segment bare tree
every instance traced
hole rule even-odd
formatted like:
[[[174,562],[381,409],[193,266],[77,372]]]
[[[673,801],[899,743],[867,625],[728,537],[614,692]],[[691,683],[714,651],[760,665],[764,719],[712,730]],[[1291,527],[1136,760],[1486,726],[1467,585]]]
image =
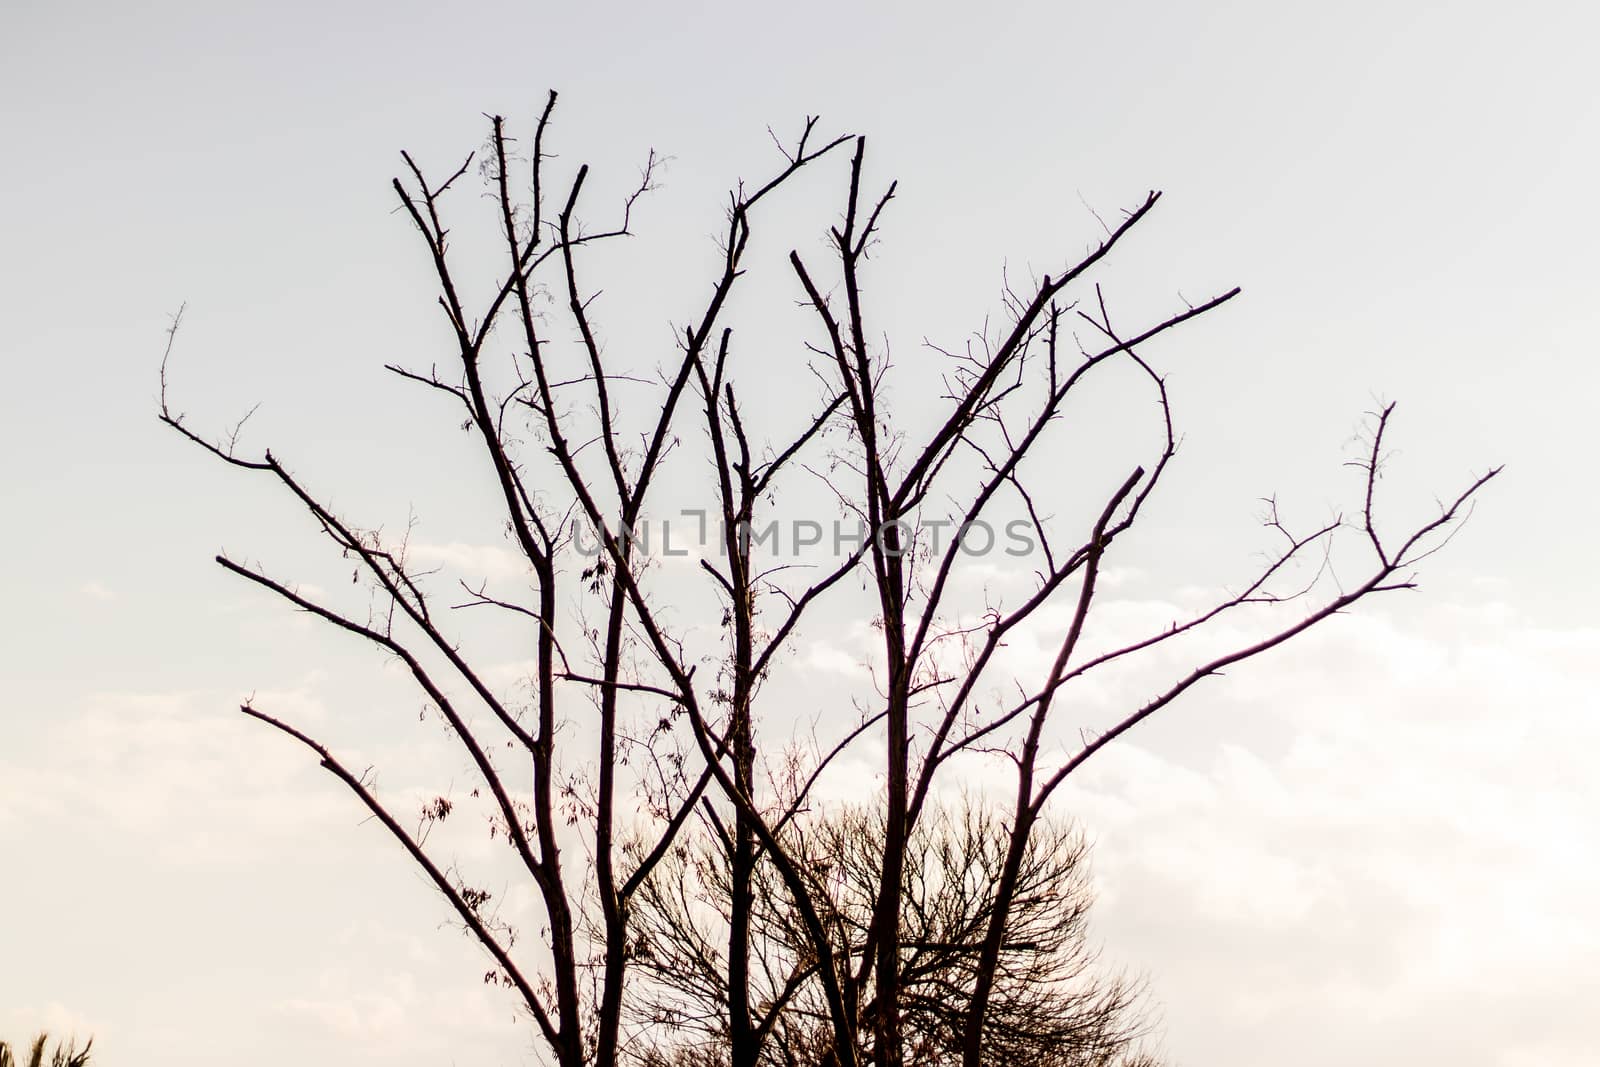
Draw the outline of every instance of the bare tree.
[[[863,279],[895,187],[868,192],[863,138],[818,139],[810,118],[767,178],[731,193],[709,297],[673,327],[674,352],[653,384],[607,353],[583,270],[590,247],[626,236],[656,170],[653,154],[614,222],[583,224],[584,165],[553,193],[548,141],[554,93],[523,146],[496,116],[482,168],[503,250],[496,283],[470,293],[450,248],[445,201],[473,172],[473,156],[436,182],[409,155],[393,189],[433,268],[452,353],[429,370],[387,369],[438,394],[482,447],[481,471],[526,573],[517,590],[470,582],[456,607],[498,611],[533,650],[532,699],[515,702],[459,644],[436,577],[418,571],[399,545],[341,515],[274,451],[245,452],[232,434],[199,434],[171,403],[162,359],[161,420],[221,461],[276,483],[377,592],[377,611],[345,610],[254,564],[220,555],[221,566],[402,663],[474,769],[495,837],[538,896],[537,937],[526,937],[488,906],[489,894],[436,854],[425,833],[455,806],[444,795],[424,809],[418,828],[322,742],[253,703],[241,710],[309,748],[406,851],[493,960],[492,978],[514,991],[555,1063],[615,1065],[635,1038],[626,975],[641,953],[636,917],[641,893],[702,815],[725,839],[726,942],[705,1000],[726,1013],[726,1062],[755,1067],[771,1038],[758,933],[783,912],[787,951],[807,960],[806,998],[830,1055],[843,1067],[924,1062],[923,1034],[960,1029],[960,1061],[977,1067],[1019,1009],[1006,946],[1037,917],[1026,890],[1047,806],[1064,781],[1098,751],[1221,670],[1268,651],[1375,594],[1414,587],[1413,566],[1451,534],[1492,470],[1398,536],[1380,526],[1376,490],[1392,408],[1374,416],[1354,515],[1295,532],[1272,509],[1267,524],[1276,544],[1257,573],[1206,610],[1115,648],[1088,643],[1102,570],[1166,476],[1178,446],[1165,382],[1148,353],[1162,336],[1234,298],[1237,289],[1129,328],[1115,322],[1090,274],[1156,209],[1159,193],[1141,198],[1087,255],[1003,296],[1003,326],[983,329],[964,350],[927,354],[938,387],[915,403],[943,411],[931,430],[914,434],[887,404],[888,347],[873,341]],[[752,267],[751,236],[769,201],[833,156],[845,164],[842,216],[827,230],[828,268],[790,251],[789,280],[814,324],[806,348],[812,407],[790,425],[750,423],[739,386],[772,367],[743,367],[730,323],[729,298]],[[931,798],[954,766],[984,758],[1010,770],[1003,849],[982,838],[995,877],[979,930],[963,933],[961,974],[933,1021],[920,976],[917,881]],[[1034,469],[1067,405],[1113,365],[1143,376],[1160,412],[1147,461],[1120,472],[1082,520],[1049,518]],[[791,652],[805,625],[864,586],[875,644],[858,714],[816,713],[816,743],[800,747],[786,712],[804,697],[768,697],[769,682],[796,670]],[[717,528],[696,572],[717,599],[707,618],[686,618],[692,600],[663,573],[639,538],[662,470],[687,440],[703,441]],[[1249,612],[1266,628],[1249,644],[1200,657],[1193,669],[1092,733],[1066,733],[1065,694],[1084,675]],[[884,795],[870,855],[851,837],[862,878],[847,909],[814,874],[817,785],[831,764],[877,751]],[[1010,518],[1037,548],[1035,585],[1012,603],[967,604],[954,590],[972,556],[942,530],[967,531]],[[797,487],[820,484],[866,534],[825,563],[781,563],[763,536]],[[1010,638],[1050,625],[1053,606],[1064,610],[1051,666],[1038,677],[1011,677],[998,653]]]
[[[1146,1033],[1140,986],[1101,969],[1086,928],[1091,895],[1085,862],[1087,846],[1080,832],[1060,820],[1044,820],[1029,837],[985,1028],[986,1059],[1026,1067],[1103,1067],[1136,1063],[1136,1041]],[[903,891],[901,990],[906,1062],[931,1065],[960,1063],[966,1005],[975,986],[980,944],[997,902],[994,892],[1007,851],[1010,831],[989,805],[969,799],[928,811],[908,836]],[[714,819],[706,818],[699,838],[682,842],[643,885],[636,909],[639,993],[631,1006],[649,1040],[637,1055],[645,1065],[685,1060],[725,1061],[728,1044],[727,945],[731,893],[729,841]],[[766,863],[755,877],[752,931],[751,1001],[761,1063],[778,1067],[835,1061],[827,1012],[816,977],[816,957],[788,896]],[[810,891],[840,944],[861,945],[876,902],[885,827],[882,810],[846,806],[806,819],[787,844],[802,860]],[[862,1021],[870,1025],[877,1007],[870,1001],[861,1006]]]

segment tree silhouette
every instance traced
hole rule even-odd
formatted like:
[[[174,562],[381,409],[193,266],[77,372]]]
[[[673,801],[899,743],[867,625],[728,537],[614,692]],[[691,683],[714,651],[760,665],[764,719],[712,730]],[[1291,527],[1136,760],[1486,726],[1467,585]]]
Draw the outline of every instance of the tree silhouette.
[[[653,186],[655,156],[612,223],[581,222],[586,164],[556,186],[548,150],[554,93],[524,147],[495,116],[481,170],[503,252],[492,284],[459,267],[444,212],[476,157],[434,182],[408,153],[393,190],[436,278],[450,357],[425,371],[390,364],[388,370],[435,393],[480,447],[480,470],[523,571],[512,589],[464,579],[456,607],[497,611],[530,652],[528,699],[518,699],[458,639],[438,579],[408,559],[407,546],[343,516],[275,450],[243,451],[239,434],[200,434],[173,405],[163,358],[160,419],[220,461],[277,485],[364,579],[378,603],[349,607],[234,556],[218,556],[222,567],[402,664],[477,776],[471,796],[430,801],[417,824],[325,744],[254,702],[240,710],[307,747],[409,855],[491,959],[489,977],[514,992],[555,1063],[611,1067],[648,1035],[631,1031],[642,897],[701,817],[717,828],[728,911],[715,1000],[725,1014],[726,1062],[751,1067],[771,1057],[758,933],[781,899],[786,952],[806,960],[805,1002],[822,1046],[841,1067],[1010,1056],[1007,1019],[1039,1015],[1018,993],[1008,944],[1038,916],[1025,889],[1052,797],[1084,762],[1208,678],[1266,652],[1378,594],[1414,587],[1414,567],[1456,529],[1491,470],[1398,534],[1381,517],[1377,489],[1393,408],[1373,414],[1351,515],[1299,530],[1269,508],[1265,562],[1206,608],[1120,645],[1093,638],[1104,571],[1173,469],[1178,442],[1167,384],[1152,352],[1172,331],[1234,299],[1237,289],[1130,326],[1119,321],[1092,275],[1154,212],[1161,194],[1143,195],[1086,254],[1002,295],[1000,315],[961,349],[927,351],[890,403],[888,342],[877,341],[868,296],[881,223],[897,187],[869,190],[864,137],[819,138],[811,118],[766,179],[732,191],[708,297],[670,329],[675,347],[655,382],[607,349],[587,273],[591,249],[631,234],[638,200]],[[981,839],[993,883],[942,974],[959,973],[936,1010],[918,969],[917,850],[938,846],[937,789],[984,766],[1011,795]],[[817,835],[829,833],[817,784],[831,767],[872,754],[882,798],[870,839],[846,835],[860,874],[847,909],[815,875]],[[1125,463],[1108,450],[1053,453],[1070,408],[1114,368],[1147,388],[1154,417],[1144,459]],[[466,798],[484,804],[493,834],[538,901],[531,917],[496,913],[488,892],[440,855],[426,832]],[[1176,679],[1150,674],[1148,695],[1105,722],[1085,723],[1064,709],[1080,678],[1236,625],[1257,627],[1246,640],[1200,653]],[[759,256],[753,236],[773,200],[835,159],[842,166],[842,214],[825,230],[826,255]],[[753,358],[731,326],[730,303],[752,271],[779,270],[811,322],[787,347],[796,358]],[[851,609],[868,622],[867,681],[852,701],[811,699],[796,641]],[[660,476],[670,462],[707,491],[714,528],[695,569],[667,569],[635,535],[651,516],[684,503]],[[976,560],[961,533],[998,526],[1031,543],[1032,584],[1018,595],[973,604],[959,593]],[[824,559],[787,557],[768,539],[775,522],[815,522],[818,492],[864,533]],[[1001,650],[1027,633],[1051,649],[1047,667],[1017,677]],[[1065,457],[1077,476],[1077,510],[1056,513],[1042,503]],[[816,723],[813,739],[796,729],[796,705]]]
[[[87,1067],[91,1058],[92,1038],[80,1051],[76,1046],[76,1039],[70,1039],[64,1046],[58,1038],[47,1062],[45,1056],[49,1037],[48,1033],[40,1032],[29,1047],[27,1058],[19,1063],[21,1067]],[[0,1041],[0,1067],[20,1067],[12,1048],[5,1041]]]
[[[1045,820],[1029,838],[985,1028],[985,1060],[1027,1067],[1125,1067],[1142,1062],[1136,1043],[1146,1030],[1139,985],[1101,969],[1086,929],[1091,896],[1086,867],[1087,846],[1080,832],[1057,820]],[[975,985],[981,941],[996,902],[993,891],[1005,857],[1009,831],[991,806],[969,799],[929,810],[907,840],[902,919],[902,1026],[908,1063],[932,1065],[960,1063],[966,1004]],[[662,862],[641,889],[635,915],[638,994],[632,1006],[648,1043],[638,1055],[641,1063],[725,1062],[729,1035],[725,974],[731,890],[729,855],[715,824],[703,820],[702,831]],[[752,929],[751,997],[763,1064],[793,1065],[835,1061],[827,1013],[815,974],[816,959],[789,898],[767,863],[755,872]],[[882,809],[847,807],[808,821],[791,846],[802,859],[811,893],[839,943],[863,944],[872,920],[885,827]],[[868,1029],[877,1009],[870,1000],[859,1008]]]

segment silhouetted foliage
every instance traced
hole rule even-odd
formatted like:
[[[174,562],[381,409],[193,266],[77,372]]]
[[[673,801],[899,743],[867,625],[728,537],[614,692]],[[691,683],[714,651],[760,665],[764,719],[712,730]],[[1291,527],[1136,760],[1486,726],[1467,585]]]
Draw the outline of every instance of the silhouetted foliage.
[[[46,1051],[50,1036],[46,1033],[39,1033],[29,1047],[27,1058],[21,1061],[16,1060],[13,1050],[6,1042],[0,1041],[0,1067],[86,1067],[91,1061],[92,1038],[81,1050],[76,1047],[76,1038],[69,1039],[64,1046],[58,1039],[46,1060]]]

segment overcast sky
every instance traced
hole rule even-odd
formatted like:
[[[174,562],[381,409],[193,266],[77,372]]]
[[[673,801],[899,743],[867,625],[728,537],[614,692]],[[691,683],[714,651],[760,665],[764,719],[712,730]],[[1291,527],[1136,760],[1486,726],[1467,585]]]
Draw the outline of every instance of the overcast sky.
[[[1600,85],[1592,57],[1600,16],[1578,4],[1267,3],[678,5],[18,3],[4,15],[0,435],[5,639],[0,650],[0,1039],[75,1028],[121,1067],[230,1063],[533,1064],[508,1000],[478,985],[482,962],[389,842],[308,759],[231,711],[248,693],[381,763],[415,741],[382,706],[404,690],[369,657],[250,592],[209,563],[220,547],[310,576],[316,547],[280,496],[225,472],[156,424],[156,374],[169,315],[189,304],[174,368],[179,407],[217,428],[263,400],[246,443],[271,447],[373,525],[419,515],[422,551],[484,571],[499,565],[486,505],[449,463],[467,456],[445,413],[380,370],[445,357],[424,258],[388,187],[404,147],[437,172],[483,142],[487,112],[530,129],[548,88],[562,92],[555,147],[562,165],[594,164],[597,198],[624,190],[651,147],[672,158],[625,254],[605,260],[612,346],[656,353],[710,279],[726,188],[774,166],[767,127],[868,133],[872,175],[901,181],[872,278],[898,365],[910,372],[924,336],[955,345],[997,308],[1001,271],[1055,270],[1153,187],[1166,197],[1106,282],[1118,306],[1149,314],[1240,285],[1244,296],[1164,348],[1186,443],[1152,520],[1169,536],[1118,570],[1104,625],[1136,630],[1249,570],[1259,498],[1273,492],[1312,519],[1347,498],[1350,436],[1377,399],[1397,401],[1394,499],[1425,503],[1496,463],[1508,465],[1458,540],[1424,569],[1424,584],[1231,675],[1091,764],[1060,804],[1095,837],[1096,932],[1108,960],[1149,978],[1167,1056],[1188,1066],[1450,1062],[1471,1067],[1593,1064],[1600,985],[1600,815],[1587,756],[1599,748],[1592,413],[1600,357]],[[783,239],[801,243],[833,216],[836,171],[776,213]],[[860,634],[845,626],[801,639],[803,662],[849,676]]]

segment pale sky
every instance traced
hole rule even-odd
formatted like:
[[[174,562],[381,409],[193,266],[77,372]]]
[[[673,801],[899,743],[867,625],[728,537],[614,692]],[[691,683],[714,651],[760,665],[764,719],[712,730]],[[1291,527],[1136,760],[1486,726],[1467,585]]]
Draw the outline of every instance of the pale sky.
[[[1240,284],[1244,296],[1162,348],[1186,441],[1143,548],[1122,561],[1102,625],[1135,632],[1250,570],[1260,498],[1274,492],[1313,519],[1347,496],[1349,439],[1375,398],[1397,401],[1394,501],[1423,506],[1491,465],[1507,464],[1460,538],[1424,569],[1422,591],[1390,598],[1217,682],[1092,763],[1058,806],[1095,837],[1096,933],[1108,960],[1148,978],[1170,1062],[1188,1067],[1448,1063],[1469,1067],[1593,1064],[1600,985],[1600,815],[1587,757],[1600,747],[1591,413],[1600,357],[1600,81],[1592,57],[1600,16],[1583,5],[1211,3],[965,5],[47,4],[21,0],[3,18],[5,251],[0,261],[5,637],[0,648],[0,1040],[41,1026],[93,1036],[106,1064],[533,1064],[530,1039],[419,876],[312,760],[232,711],[249,694],[383,766],[410,758],[415,702],[376,659],[250,591],[209,562],[221,547],[311,581],[340,579],[283,497],[211,462],[156,423],[156,374],[169,315],[189,304],[174,363],[176,406],[219,429],[262,400],[245,443],[271,447],[366,524],[401,524],[414,507],[422,550],[484,573],[497,566],[495,526],[446,412],[380,368],[445,358],[426,261],[388,186],[404,147],[437,173],[483,142],[487,112],[530,129],[549,88],[563,94],[554,135],[561,165],[593,164],[596,199],[625,189],[650,148],[671,157],[660,190],[640,206],[637,240],[600,261],[612,348],[648,369],[710,279],[727,187],[774,166],[766,127],[867,133],[872,174],[901,181],[873,272],[883,331],[909,374],[923,337],[955,345],[998,307],[1000,272],[1053,271],[1153,187],[1166,197],[1106,277],[1108,296],[1130,314],[1159,313]],[[835,171],[776,212],[769,260],[812,236],[837,208]],[[801,637],[804,662],[848,676],[858,634],[846,626]]]

